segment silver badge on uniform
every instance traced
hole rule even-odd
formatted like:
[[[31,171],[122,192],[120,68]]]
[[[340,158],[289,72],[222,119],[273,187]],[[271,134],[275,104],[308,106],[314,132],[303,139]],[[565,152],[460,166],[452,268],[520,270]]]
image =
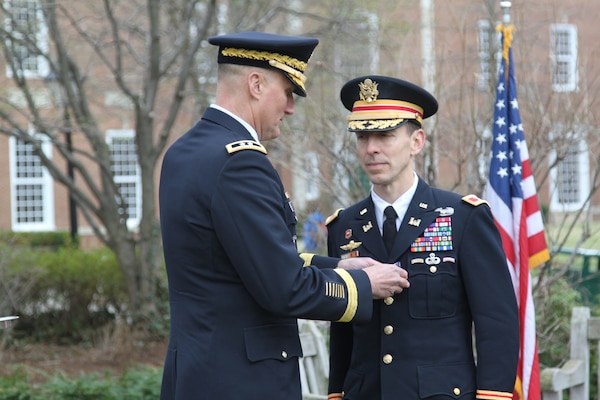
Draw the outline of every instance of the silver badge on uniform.
[[[452,207],[445,207],[443,208],[442,207],[435,209],[435,211],[440,213],[438,214],[442,217],[446,216],[450,216],[454,214],[454,208]]]

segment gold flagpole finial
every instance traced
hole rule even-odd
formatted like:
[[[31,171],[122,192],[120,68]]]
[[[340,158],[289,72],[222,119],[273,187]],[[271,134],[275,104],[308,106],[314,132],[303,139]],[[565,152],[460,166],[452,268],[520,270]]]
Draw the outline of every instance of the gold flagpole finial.
[[[508,79],[509,67],[509,61],[508,52],[512,42],[512,35],[513,27],[510,21],[510,9],[512,5],[511,1],[500,0],[500,6],[503,12],[503,22],[497,29],[503,33],[502,54],[505,61],[506,69],[505,74]]]

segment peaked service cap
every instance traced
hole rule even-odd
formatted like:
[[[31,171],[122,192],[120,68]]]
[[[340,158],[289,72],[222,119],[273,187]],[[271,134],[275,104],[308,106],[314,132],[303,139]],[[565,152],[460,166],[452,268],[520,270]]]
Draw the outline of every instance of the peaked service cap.
[[[340,94],[341,100],[346,109],[350,110],[351,114],[347,117],[348,123],[348,131],[354,132],[359,131],[385,131],[395,129],[407,120],[414,120],[421,126],[423,120],[435,114],[438,109],[438,103],[434,96],[424,89],[410,82],[392,77],[375,75],[368,75],[349,80],[342,88]]]
[[[317,38],[309,37],[280,35],[261,32],[240,32],[236,33],[214,36],[208,39],[209,43],[214,45],[219,46],[218,63],[226,63],[253,66],[279,70],[295,85],[294,93],[305,98],[306,92],[305,84],[306,80],[305,71],[314,49],[319,42]]]

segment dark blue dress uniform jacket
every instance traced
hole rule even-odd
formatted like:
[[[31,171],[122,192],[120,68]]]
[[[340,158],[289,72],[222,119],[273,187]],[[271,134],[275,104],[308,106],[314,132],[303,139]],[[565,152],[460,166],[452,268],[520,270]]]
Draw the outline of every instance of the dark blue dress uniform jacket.
[[[305,266],[295,247],[295,214],[276,171],[258,144],[241,124],[223,112],[210,107],[198,123],[170,147],[164,157],[159,190],[161,228],[169,286],[171,329],[161,392],[161,400],[237,399],[301,399],[298,359],[302,354],[296,317],[333,320],[367,320],[372,315],[372,296],[368,276],[362,271],[341,271],[330,269],[340,260],[316,256],[311,260],[317,266]]]
[[[420,179],[418,187],[400,227],[393,249],[388,256],[377,225],[373,204],[370,197],[341,212],[328,226],[328,243],[330,255],[339,256],[357,254],[392,263],[399,261],[409,274],[410,288],[390,298],[374,301],[373,319],[366,323],[332,323],[330,349],[331,365],[329,393],[344,393],[344,399],[359,400],[424,399],[435,400],[484,398],[489,399],[510,398],[515,383],[519,349],[519,326],[516,299],[501,242],[488,205],[475,197],[468,201],[453,193],[433,188]],[[472,326],[476,337],[477,364],[473,358]]]

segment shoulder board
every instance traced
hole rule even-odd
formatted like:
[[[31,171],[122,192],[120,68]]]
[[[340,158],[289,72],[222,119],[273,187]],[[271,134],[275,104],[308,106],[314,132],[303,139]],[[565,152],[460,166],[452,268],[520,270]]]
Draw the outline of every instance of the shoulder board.
[[[478,206],[482,204],[487,204],[489,207],[489,203],[485,200],[484,200],[473,194],[470,194],[463,197],[462,198],[463,201],[474,206]]]
[[[226,145],[227,152],[230,154],[243,150],[255,150],[267,154],[267,151],[265,147],[259,143],[255,141],[249,140],[242,140],[240,141],[233,142]]]
[[[332,222],[338,217],[340,212],[344,210],[344,208],[338,208],[333,214],[326,218],[325,225],[329,225]]]

